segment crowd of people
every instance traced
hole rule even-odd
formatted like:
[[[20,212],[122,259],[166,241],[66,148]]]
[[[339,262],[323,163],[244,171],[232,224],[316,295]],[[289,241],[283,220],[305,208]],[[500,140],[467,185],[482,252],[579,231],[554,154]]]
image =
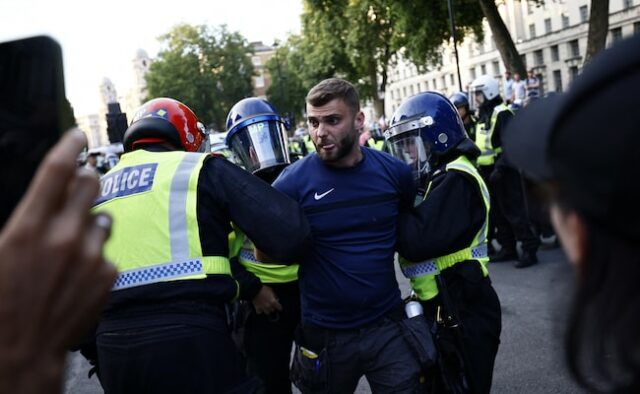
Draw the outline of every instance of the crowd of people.
[[[640,36],[612,47],[588,64],[568,92],[534,102],[514,115],[494,78],[483,75],[471,83],[469,92],[447,98],[436,92],[422,92],[403,101],[384,132],[385,153],[359,144],[365,121],[357,91],[347,80],[332,78],[320,82],[306,95],[307,135],[315,152],[291,163],[284,120],[270,103],[258,98],[241,99],[228,113],[226,142],[243,166],[204,152],[205,128],[188,106],[171,98],[155,98],[142,106],[124,135],[122,158],[99,179],[91,168],[77,168],[76,158],[86,141],[81,132],[68,132],[44,160],[27,193],[0,234],[0,392],[56,392],[62,385],[65,350],[77,347],[94,365],[104,393],[261,393],[290,393],[292,381],[303,393],[352,393],[363,375],[374,393],[489,393],[502,328],[500,302],[489,277],[490,261],[516,261],[516,267],[535,265],[540,242],[528,216],[522,174],[533,180],[548,198],[552,222],[576,271],[578,284],[565,344],[569,369],[582,386],[597,392],[637,392],[640,388],[640,323],[636,311],[640,267],[636,251],[639,238],[635,154],[639,134],[631,112],[633,87],[640,87]],[[402,300],[394,272],[396,251],[403,274],[411,280],[412,296]],[[519,88],[514,74],[513,98]]]

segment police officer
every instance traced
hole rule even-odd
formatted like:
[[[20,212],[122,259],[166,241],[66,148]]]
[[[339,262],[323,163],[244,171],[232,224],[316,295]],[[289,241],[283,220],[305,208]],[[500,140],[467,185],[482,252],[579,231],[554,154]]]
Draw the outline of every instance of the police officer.
[[[456,109],[446,97],[434,92],[423,92],[408,99],[397,109],[385,134],[391,154],[402,160],[415,160],[416,152],[421,162],[427,162],[415,175],[417,182],[426,184],[424,195],[420,195],[413,211],[401,214],[398,227],[398,249],[402,271],[410,280],[413,291],[422,305],[427,319],[438,323],[437,344],[441,354],[438,366],[443,372],[435,375],[433,392],[453,392],[453,382],[440,376],[458,376],[457,371],[451,371],[451,360],[447,344],[453,344],[462,363],[458,366],[466,372],[465,382],[461,386],[474,393],[490,393],[494,361],[497,353],[501,328],[501,313],[499,300],[488,276],[487,233],[490,202],[488,189],[472,162],[480,153],[474,143],[468,138]],[[456,314],[460,324],[456,335],[461,343],[447,342],[448,332],[443,326],[445,318]]]
[[[492,225],[496,230],[496,238],[502,247],[499,252],[491,256],[491,261],[505,261],[517,259],[515,266],[520,269],[537,263],[537,257],[536,253],[540,243],[539,238],[533,233],[527,212],[521,177],[518,171],[509,165],[502,155],[502,132],[513,116],[513,112],[505,105],[499,94],[498,82],[492,77],[488,75],[482,75],[471,83],[470,94],[470,110],[478,110],[478,119],[475,141],[481,151],[481,155],[477,160],[478,170],[489,186],[493,203],[489,233],[489,241],[493,238]],[[522,241],[522,253],[519,257],[516,248],[516,240]]]
[[[101,179],[101,189],[94,211],[110,213],[114,220],[112,234],[105,248],[106,257],[116,265],[119,275],[97,331],[99,377],[106,393],[186,393],[255,392],[254,382],[246,380],[238,351],[231,340],[226,323],[224,305],[236,296],[238,286],[230,274],[228,240],[231,220],[258,245],[276,258],[286,261],[300,258],[309,244],[309,227],[300,208],[292,201],[224,159],[199,153],[204,147],[204,129],[194,113],[184,104],[170,98],[158,98],[145,103],[138,111],[124,136],[124,154],[119,163]]]
[[[247,357],[249,374],[258,376],[264,383],[265,393],[270,394],[291,393],[291,382],[289,378],[289,367],[295,329],[300,320],[300,297],[297,280],[298,265],[267,264],[255,258],[253,244],[249,238],[243,237],[244,241],[238,257],[239,262],[245,269],[234,269],[234,275],[240,284],[242,298],[251,302],[252,306],[244,328],[244,351]],[[286,144],[286,135],[282,118],[270,103],[258,98],[245,98],[234,105],[227,118],[227,143],[240,159],[246,169],[267,182],[271,183],[289,162]],[[257,160],[253,160],[253,156],[249,151],[255,151]]]
[[[449,98],[456,108],[462,120],[463,124],[468,136],[472,141],[475,140],[475,136],[477,120],[473,113],[470,110],[469,105],[468,96],[466,92],[456,92]]]

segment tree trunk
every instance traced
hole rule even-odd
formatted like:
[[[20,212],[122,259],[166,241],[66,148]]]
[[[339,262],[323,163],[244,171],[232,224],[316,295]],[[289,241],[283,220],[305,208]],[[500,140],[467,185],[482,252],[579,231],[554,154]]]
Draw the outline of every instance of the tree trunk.
[[[495,43],[507,70],[513,73],[518,73],[524,78],[526,75],[526,69],[517,49],[507,28],[498,11],[495,0],[479,0],[480,7],[489,24]],[[593,3],[599,0],[592,0]]]
[[[585,64],[591,60],[595,54],[605,48],[609,22],[609,0],[591,0],[591,5],[589,21],[589,26],[587,48],[585,58]]]

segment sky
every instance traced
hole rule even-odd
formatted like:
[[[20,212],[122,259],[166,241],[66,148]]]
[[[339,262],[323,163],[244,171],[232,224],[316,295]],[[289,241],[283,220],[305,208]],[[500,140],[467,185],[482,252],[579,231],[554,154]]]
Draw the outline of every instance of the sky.
[[[300,33],[300,15],[302,11],[302,0],[282,0],[272,1],[250,0],[182,0],[171,2],[165,0],[153,2],[134,0],[83,1],[73,0],[0,0],[0,42],[40,34],[50,35],[62,45],[65,76],[66,93],[73,106],[77,116],[99,112],[99,85],[106,76],[113,82],[119,95],[124,95],[130,87],[133,79],[131,62],[139,49],[144,49],[151,58],[155,57],[159,48],[157,37],[169,31],[172,26],[180,23],[217,25],[226,24],[230,31],[238,31],[249,41],[260,41],[271,46],[275,39],[284,40],[289,33]]]

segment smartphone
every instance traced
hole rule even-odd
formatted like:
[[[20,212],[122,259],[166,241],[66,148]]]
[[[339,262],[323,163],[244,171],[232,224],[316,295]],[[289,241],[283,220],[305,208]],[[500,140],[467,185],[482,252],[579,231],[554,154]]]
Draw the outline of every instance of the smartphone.
[[[63,132],[75,124],[75,119],[70,105],[65,96],[61,46],[50,37],[38,36],[24,39],[0,43],[0,230],[26,190],[39,164],[47,152],[56,142]]]

